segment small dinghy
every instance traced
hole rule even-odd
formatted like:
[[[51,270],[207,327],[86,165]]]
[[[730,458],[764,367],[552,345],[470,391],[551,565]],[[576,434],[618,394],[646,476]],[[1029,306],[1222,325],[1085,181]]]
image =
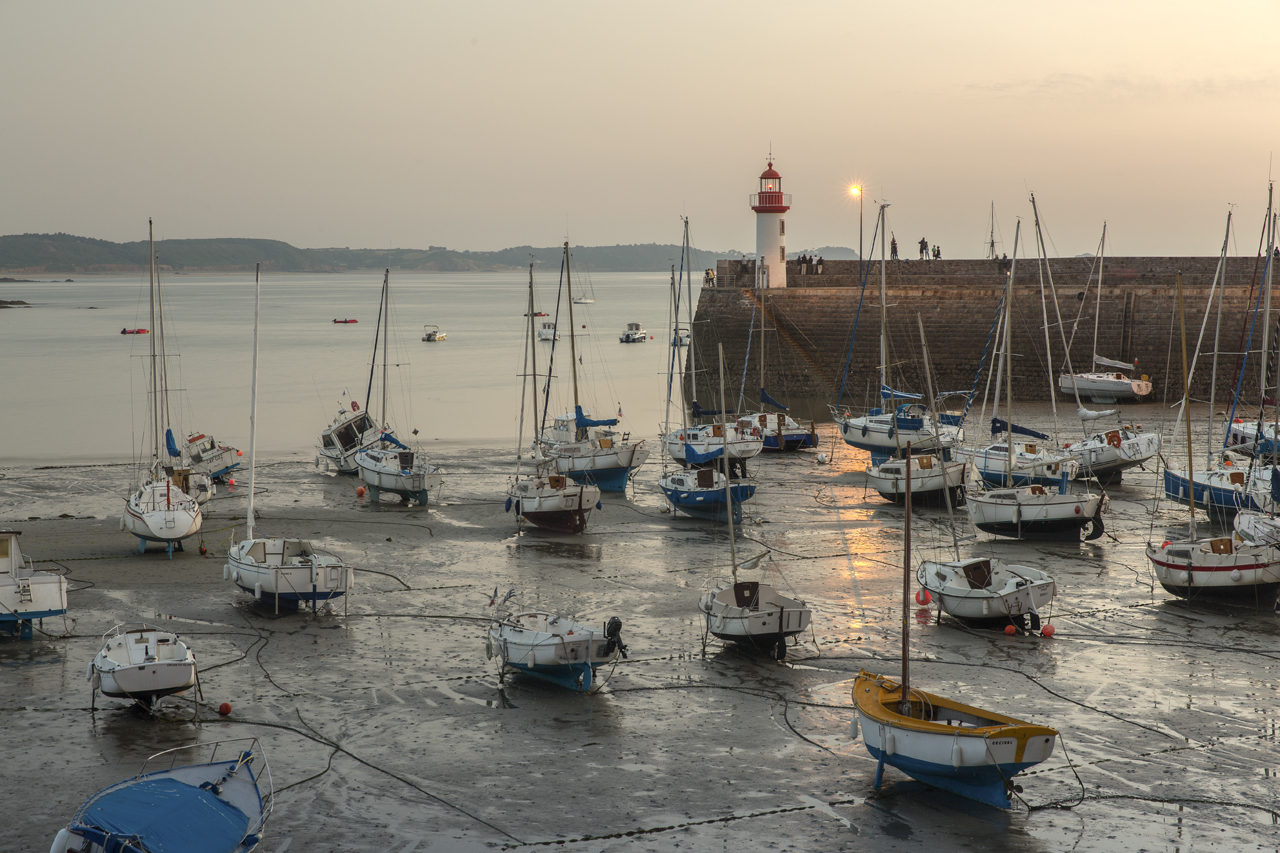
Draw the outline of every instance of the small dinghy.
[[[440,330],[438,326],[432,325],[424,325],[424,333],[422,337],[422,342],[444,342],[447,338],[447,333]]]
[[[335,324],[354,324],[358,323],[358,319],[334,319],[332,322]]]
[[[1056,594],[1056,584],[1053,578],[1043,571],[1028,566],[1007,564],[1002,561],[983,558],[972,558],[948,562],[923,561],[917,571],[917,578],[921,586],[936,598],[942,611],[964,622],[1013,624],[1022,630],[1039,631],[1041,626],[1039,610],[1049,604]]]
[[[16,634],[22,639],[33,639],[33,623],[44,618],[67,614],[68,578],[60,574],[35,570],[32,560],[22,554],[17,538],[21,532],[16,530],[0,530],[0,632]]]
[[[908,597],[911,555],[911,476],[908,468],[906,483],[907,498],[904,530],[902,624],[903,631],[901,677],[898,681],[862,670],[854,680],[852,696],[856,714],[851,723],[851,733],[856,739],[860,724],[864,746],[878,763],[874,783],[876,790],[881,788],[885,764],[899,769],[916,780],[992,806],[1009,809],[1013,776],[1051,756],[1058,731],[967,705],[911,687],[909,635],[911,602]]]
[[[721,579],[714,582],[712,587],[700,600],[699,609],[703,614],[708,632],[720,639],[767,652],[780,661],[786,657],[788,638],[798,635],[808,628],[813,612],[803,601],[785,596],[770,584],[754,581],[729,581]],[[757,564],[763,555],[753,559]]]
[[[510,669],[547,681],[576,692],[589,692],[595,683],[597,668],[627,657],[627,647],[621,638],[622,623],[618,617],[611,617],[600,631],[578,623],[571,619],[542,611],[529,611],[497,619],[489,629],[486,649],[489,657],[500,656],[503,672]]]
[[[104,645],[89,666],[87,676],[94,690],[108,697],[130,699],[147,708],[153,708],[160,698],[183,692],[197,684],[197,669],[194,654],[174,633],[164,631],[145,623],[117,625],[103,637]]]
[[[149,330],[144,328],[138,328],[134,329],[122,328],[121,333],[123,335],[128,335],[149,334]]]
[[[108,787],[93,795],[78,809],[68,826],[58,832],[49,853],[163,853],[170,850],[186,853],[248,853],[259,848],[265,824],[271,812],[274,794],[269,765],[256,738],[244,738],[167,750],[150,757],[136,776]],[[178,766],[179,751],[212,749],[207,763]]]
[[[636,343],[645,342],[648,338],[646,330],[638,323],[632,322],[627,324],[626,328],[620,336],[620,343]]]

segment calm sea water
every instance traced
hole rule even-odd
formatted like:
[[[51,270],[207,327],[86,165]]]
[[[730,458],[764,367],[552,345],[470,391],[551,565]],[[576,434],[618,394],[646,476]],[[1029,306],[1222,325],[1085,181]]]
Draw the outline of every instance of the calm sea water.
[[[0,463],[36,460],[126,462],[151,443],[146,434],[149,336],[123,336],[121,328],[149,327],[146,275],[79,277],[75,282],[0,283],[0,299],[29,301],[33,307],[0,310],[6,405],[0,408]],[[453,274],[392,273],[390,420],[403,437],[418,428],[420,442],[515,443],[520,408],[526,322],[527,271]],[[259,449],[265,453],[310,455],[346,391],[365,406],[382,276],[376,272],[338,275],[285,274],[263,275],[259,375]],[[171,374],[172,418],[178,428],[208,433],[247,451],[254,307],[252,274],[170,275],[162,283]],[[639,435],[656,435],[665,416],[669,273],[606,273],[575,277],[575,294],[594,291],[595,304],[574,306],[581,362],[579,377],[582,402],[598,416],[622,415],[621,427]],[[551,412],[572,409],[567,335],[557,348]],[[537,307],[554,315],[559,270],[535,271]],[[628,322],[641,322],[654,339],[639,345],[622,345],[617,338]],[[422,343],[423,324],[436,324],[449,335],[444,343]],[[539,372],[546,373],[550,344],[538,344]],[[380,413],[380,374],[375,378],[374,413]],[[334,325],[334,318],[358,318],[359,324]],[[567,308],[561,307],[561,330],[568,330]]]

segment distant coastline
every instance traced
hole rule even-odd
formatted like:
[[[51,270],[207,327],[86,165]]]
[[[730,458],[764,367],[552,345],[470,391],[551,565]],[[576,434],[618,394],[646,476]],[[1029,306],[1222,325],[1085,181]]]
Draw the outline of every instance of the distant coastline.
[[[162,269],[174,273],[251,272],[260,261],[265,271],[282,272],[335,273],[390,268],[403,271],[456,272],[526,269],[531,257],[544,269],[559,266],[562,248],[521,246],[497,251],[468,251],[434,247],[423,249],[298,248],[282,241],[247,238],[160,240],[155,245]],[[16,282],[23,279],[7,277],[60,274],[102,274],[144,272],[148,269],[146,241],[119,243],[60,233],[0,236],[0,282]],[[667,270],[673,264],[678,265],[682,247],[672,244],[638,244],[572,248],[576,270],[584,272],[649,272]],[[696,271],[714,267],[718,258],[744,257],[740,251],[716,252],[694,250],[692,262]]]

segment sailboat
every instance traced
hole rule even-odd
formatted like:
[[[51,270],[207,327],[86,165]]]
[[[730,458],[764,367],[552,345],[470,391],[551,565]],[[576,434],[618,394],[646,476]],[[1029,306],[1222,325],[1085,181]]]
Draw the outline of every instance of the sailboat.
[[[509,669],[546,681],[575,692],[588,693],[595,686],[597,670],[627,656],[628,648],[621,638],[622,621],[617,617],[611,617],[599,631],[569,618],[544,611],[527,611],[496,618],[487,635],[486,648],[489,657],[499,656],[504,674]]]
[[[260,849],[265,824],[272,810],[274,793],[269,766],[257,738],[242,738],[165,750],[150,757],[136,775],[96,792],[77,810],[68,826],[58,831],[49,853],[154,853],[177,850],[205,853],[248,853]],[[194,749],[211,750],[207,762],[179,764],[179,753]]]
[[[0,632],[18,635],[23,640],[33,639],[33,623],[42,619],[66,614],[68,606],[67,601],[68,581],[65,575],[53,572],[35,571],[33,561],[22,553],[18,540],[21,531],[0,528]]]
[[[881,237],[880,288],[880,363],[879,368],[881,397],[892,411],[887,413],[876,407],[865,415],[856,417],[848,410],[832,409],[832,415],[846,444],[870,452],[874,458],[900,455],[903,448],[909,443],[919,452],[933,451],[959,444],[965,439],[962,427],[947,422],[937,423],[922,403],[897,401],[921,400],[921,395],[894,390],[890,385],[888,371],[885,230],[885,212],[889,204],[883,202],[879,207],[877,227]]]
[[[707,631],[718,638],[770,653],[779,661],[786,657],[788,640],[808,628],[812,619],[812,610],[803,601],[782,595],[773,585],[758,581],[739,581],[739,571],[754,569],[769,555],[767,551],[738,564],[733,513],[724,513],[729,532],[732,580],[716,579],[699,601],[699,609],[703,614]],[[723,345],[719,344],[719,352],[721,408],[724,409],[723,366]],[[732,504],[729,481],[724,479],[725,505]]]
[[[904,536],[902,609],[902,654],[901,677],[898,681],[862,670],[854,680],[851,696],[857,713],[851,726],[855,737],[860,724],[864,745],[878,763],[874,783],[876,790],[881,789],[885,764],[900,770],[916,780],[992,806],[1009,809],[1013,777],[1051,756],[1058,734],[1056,730],[974,707],[911,687],[909,650],[911,539],[911,500],[907,497]]]
[[[1155,456],[1160,450],[1160,435],[1152,432],[1142,432],[1131,425],[1125,425],[1087,435],[1082,441],[1064,442],[1063,451],[1078,462],[1078,477],[1093,477],[1106,484],[1118,483],[1124,471],[1141,465]],[[1037,214],[1037,240],[1044,269],[1047,273],[1051,300],[1054,306],[1068,373],[1060,375],[1059,388],[1074,397],[1078,416],[1083,426],[1105,417],[1118,414],[1117,409],[1099,412],[1086,409],[1081,402],[1082,395],[1096,402],[1113,402],[1125,398],[1117,394],[1099,392],[1100,382],[1115,382],[1097,373],[1074,374],[1071,363],[1070,344],[1067,340],[1052,279],[1052,273]],[[1100,320],[1102,280],[1105,252],[1106,223],[1104,222],[1097,258],[1098,268],[1093,341],[1093,358],[1095,363],[1108,362],[1097,354],[1098,329]],[[1138,398],[1150,393],[1151,383],[1143,376],[1145,391],[1137,387]],[[1033,210],[1036,201],[1032,195]]]
[[[1069,370],[1059,376],[1059,388],[1061,392],[1075,398],[1079,406],[1081,396],[1095,403],[1109,404],[1127,400],[1140,400],[1151,393],[1153,386],[1148,376],[1143,375],[1137,380],[1124,374],[1136,370],[1136,365],[1103,357],[1098,352],[1098,332],[1101,312],[1100,305],[1106,227],[1104,223],[1098,258],[1097,292],[1095,302],[1092,367],[1112,367],[1110,372],[1089,371],[1076,373]]]
[[[1265,535],[1265,525],[1253,518],[1246,518],[1240,526],[1250,534],[1249,538],[1220,537],[1207,539],[1197,539],[1195,511],[1197,495],[1193,492],[1187,496],[1190,509],[1188,537],[1182,540],[1166,540],[1161,543],[1149,542],[1145,551],[1164,590],[1182,598],[1223,598],[1269,610],[1274,608],[1280,584],[1280,548]],[[1176,296],[1182,332],[1182,356],[1184,395],[1181,416],[1185,419],[1188,469],[1190,479],[1194,482],[1194,460],[1189,412],[1189,375],[1187,367],[1185,322],[1181,273],[1176,278]]]
[[[705,466],[691,469],[686,466],[670,471],[665,464],[658,484],[674,511],[696,518],[724,521],[731,506],[734,523],[741,523],[743,502],[755,495],[755,483],[736,480],[730,482],[724,461],[726,449],[723,445],[707,454],[700,454],[693,448],[685,447],[685,460],[701,460]],[[671,411],[680,353],[677,334],[672,340],[670,351],[664,434],[670,433]],[[682,259],[680,285],[677,285],[674,265],[671,280],[671,300],[674,322],[678,323],[686,270]],[[684,403],[685,385],[680,380],[680,413],[683,427],[687,429],[687,408]],[[692,298],[691,279],[688,298]]]
[[[113,698],[130,699],[145,708],[153,710],[156,702],[162,697],[184,692],[197,684],[197,666],[193,651],[174,634],[145,623],[118,625],[103,635],[103,646],[91,663],[87,675],[93,689]]]
[[[618,418],[593,419],[580,403],[575,332],[569,335],[574,405],[573,412],[556,416],[539,438],[541,448],[551,470],[576,482],[593,485],[604,491],[624,492],[634,472],[648,459],[650,452],[644,440],[630,441],[630,433],[621,433],[608,428],[618,425]],[[569,303],[569,321],[571,329],[576,329],[574,324],[569,246],[567,240],[563,247],[565,280]]]
[[[507,492],[506,511],[515,510],[517,522],[527,522],[536,527],[562,533],[577,534],[585,530],[591,510],[600,506],[600,489],[592,484],[574,482],[562,474],[555,474],[542,470],[547,460],[541,455],[538,443],[534,443],[535,459],[539,461],[532,476],[522,477],[523,460],[524,396],[523,392],[517,443],[517,464],[515,478]],[[533,265],[531,261],[529,275],[529,323],[525,344],[525,366],[528,382],[527,391],[532,403],[533,424],[538,423],[538,406],[537,359],[534,324]]]
[[[1077,469],[1074,460],[1048,454],[1033,444],[1013,441],[1013,436],[1019,432],[1046,440],[1049,436],[1018,426],[1013,422],[1012,373],[1011,349],[1012,343],[1012,296],[1016,270],[1020,221],[1015,231],[1014,250],[1004,301],[1004,340],[1000,365],[1006,385],[1007,423],[993,416],[993,433],[1002,429],[1006,431],[1005,443],[989,446],[983,451],[966,453],[986,482],[1000,477],[1005,487],[967,495],[966,505],[976,527],[985,532],[1017,538],[1062,539],[1078,541],[1081,529],[1090,526],[1089,540],[1099,538],[1105,532],[1101,517],[1108,505],[1105,495],[1073,494],[1067,485]],[[1052,473],[1059,474],[1055,487],[1046,475]],[[1000,390],[997,378],[997,397]]]
[[[255,313],[250,421],[250,460],[245,539],[229,548],[223,572],[225,578],[260,601],[264,598],[273,603],[277,614],[280,609],[295,610],[304,602],[309,602],[314,613],[319,603],[342,597],[352,589],[354,581],[353,569],[338,557],[313,547],[309,541],[296,538],[254,538],[254,496],[256,457],[256,407],[260,288],[260,263],[255,274]]]
[[[415,451],[396,438],[389,425],[388,414],[388,383],[390,323],[389,268],[384,273],[382,304],[380,312],[383,319],[382,340],[383,344],[382,365],[381,421],[383,428],[375,445],[358,450],[354,455],[361,478],[369,487],[370,500],[377,502],[384,491],[397,495],[406,503],[414,501],[423,506],[427,505],[430,491],[439,488],[443,481],[443,476],[439,467],[429,464],[420,449]],[[375,341],[375,366],[376,370],[376,345]]]
[[[762,406],[770,406],[778,411],[770,411],[763,408],[757,412],[745,414],[760,431],[764,451],[783,452],[818,447],[815,423],[810,420],[807,427],[788,415],[789,407],[776,400],[766,388],[766,320],[769,315],[766,308],[769,292],[763,264],[757,264],[755,291],[760,316],[759,337],[759,368],[760,384],[759,399]],[[748,345],[746,359],[750,358],[750,345]],[[752,307],[754,317],[757,305]],[[745,368],[743,378],[745,384]]]
[[[149,219],[150,291],[151,328],[158,332],[148,336],[150,347],[150,426],[153,440],[151,460],[139,486],[127,499],[120,527],[139,538],[138,551],[144,554],[148,541],[163,543],[171,560],[174,550],[183,550],[182,541],[200,532],[204,517],[195,491],[205,485],[206,497],[212,493],[212,487],[189,469],[172,464],[183,457],[169,423],[169,398],[163,315],[154,244],[153,224]],[[171,464],[166,465],[161,453],[162,442]]]
[[[748,417],[736,417],[731,423],[722,403],[721,410],[704,410],[697,401],[697,376],[696,348],[690,344],[688,350],[688,368],[691,422],[682,417],[682,428],[665,432],[663,441],[669,458],[682,463],[687,467],[701,467],[709,464],[726,465],[731,477],[737,472],[746,475],[746,461],[759,455],[764,448],[764,439],[760,426]],[[692,273],[692,252],[689,234],[689,225],[687,217],[684,221],[684,232],[681,265]],[[688,330],[694,329],[694,312],[691,284],[687,304]],[[726,463],[712,463],[718,450],[728,459]],[[701,423],[702,419],[723,416],[714,423]],[[681,336],[677,328],[676,341]]]

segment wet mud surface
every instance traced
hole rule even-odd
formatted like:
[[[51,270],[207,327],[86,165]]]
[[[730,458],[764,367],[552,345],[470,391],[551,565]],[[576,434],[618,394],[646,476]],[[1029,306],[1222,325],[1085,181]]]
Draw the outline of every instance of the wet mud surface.
[[[893,675],[900,669],[903,512],[863,489],[860,454],[841,446],[828,466],[809,453],[761,459],[750,466],[760,485],[738,542],[740,556],[771,550],[771,580],[814,607],[814,629],[782,662],[705,638],[696,605],[704,582],[729,570],[728,536],[722,526],[663,514],[655,461],[642,470],[627,497],[609,495],[580,538],[517,529],[502,507],[510,451],[439,446],[433,457],[450,475],[429,509],[359,500],[354,479],[322,474],[306,459],[277,460],[258,469],[258,533],[307,537],[358,566],[356,592],[329,612],[276,614],[223,580],[223,555],[245,513],[245,483],[213,499],[203,538],[169,560],[155,545],[142,557],[117,522],[131,467],[6,468],[0,486],[0,517],[42,569],[68,572],[72,580],[69,618],[46,620],[34,642],[0,639],[0,725],[6,742],[4,851],[42,851],[89,794],[137,771],[145,757],[168,747],[249,735],[262,739],[278,794],[262,850],[481,850],[547,846],[582,851],[866,850],[1101,851],[1275,850],[1280,848],[1279,637],[1276,614],[1174,600],[1156,584],[1143,553],[1145,541],[1182,533],[1186,509],[1152,501],[1155,474],[1142,472],[1111,488],[1107,535],[1096,542],[1037,544],[996,540],[960,524],[961,551],[1035,564],[1057,577],[1053,639],[972,629],[911,604],[912,678],[921,688],[1059,729],[1063,741],[1050,759],[1019,778],[1022,799],[1012,811],[995,810],[918,784],[889,767],[880,793],[871,788],[876,764],[850,732],[850,682],[861,668]],[[597,625],[616,614],[631,652],[596,695],[579,696],[499,671],[485,653],[484,632],[494,588],[523,607],[549,608]],[[90,692],[84,675],[105,631],[120,622],[141,620],[175,630],[196,650],[203,700],[165,699],[158,720]],[[914,511],[913,559],[950,558],[951,536],[945,508]]]

